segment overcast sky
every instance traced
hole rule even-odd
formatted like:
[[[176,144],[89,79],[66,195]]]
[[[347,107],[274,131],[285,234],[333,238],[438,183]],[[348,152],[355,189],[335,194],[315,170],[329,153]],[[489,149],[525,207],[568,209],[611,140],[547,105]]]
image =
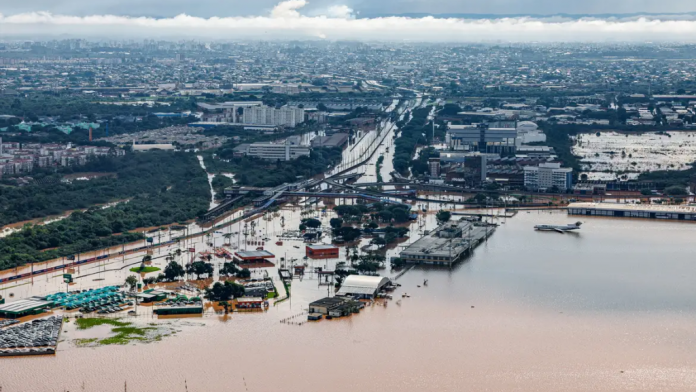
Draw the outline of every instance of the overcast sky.
[[[344,5],[362,14],[371,15],[380,14],[431,13],[539,14],[569,13],[573,14],[612,13],[635,13],[639,12],[660,13],[696,12],[696,1],[690,0],[550,0],[311,0],[305,9],[306,13],[320,12],[332,6]],[[42,11],[72,15],[108,14],[140,16],[170,17],[183,13],[201,17],[262,15],[268,13],[279,1],[275,0],[87,0],[0,0],[0,13],[7,14]]]
[[[420,13],[441,14],[523,14],[527,15],[584,14],[686,13],[696,11],[696,0],[663,0],[659,2],[639,0],[402,0],[128,0],[0,0],[0,39],[7,37],[40,38],[53,36],[95,38],[137,38],[286,39],[346,39],[396,41],[437,41],[460,42],[501,40],[508,41],[669,41],[696,42],[696,15],[606,18],[529,18],[525,17],[503,18],[498,17],[484,18],[423,17],[407,18],[393,15]]]

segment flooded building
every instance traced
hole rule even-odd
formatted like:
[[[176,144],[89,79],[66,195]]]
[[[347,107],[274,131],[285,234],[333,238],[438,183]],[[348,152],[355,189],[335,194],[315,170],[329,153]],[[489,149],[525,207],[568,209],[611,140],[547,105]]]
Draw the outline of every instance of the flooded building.
[[[600,216],[635,218],[660,219],[673,220],[696,221],[696,207],[692,206],[670,205],[632,204],[606,203],[586,203],[570,203],[567,210],[569,215]]]
[[[458,222],[449,222],[442,225],[431,233],[421,238],[409,246],[401,252],[400,258],[409,263],[418,264],[451,265],[457,261],[465,254],[470,251],[473,247],[492,234],[495,228],[486,224],[477,225],[463,219]]]
[[[339,257],[339,249],[337,246],[324,244],[311,244],[306,246],[306,256],[316,258],[332,258]]]
[[[344,281],[336,295],[339,296],[349,296],[358,299],[371,299],[375,297],[379,291],[389,284],[390,280],[389,278],[377,276],[349,275]]]

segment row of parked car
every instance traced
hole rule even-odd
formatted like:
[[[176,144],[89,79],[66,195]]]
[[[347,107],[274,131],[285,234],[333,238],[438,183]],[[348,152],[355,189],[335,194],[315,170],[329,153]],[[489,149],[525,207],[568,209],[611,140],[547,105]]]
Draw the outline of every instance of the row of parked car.
[[[89,304],[81,309],[80,307],[80,312],[85,313],[90,313],[95,312],[99,314],[115,313],[124,310],[128,306],[133,306],[133,302],[129,301],[128,303],[122,304],[109,303],[103,304]]]
[[[0,354],[7,349],[16,349],[46,347],[55,347],[62,324],[62,318],[54,316],[42,319],[37,319],[15,326],[10,327],[3,329],[0,335]],[[25,354],[37,353],[35,349],[33,352],[26,352]],[[9,352],[17,356],[18,353]]]

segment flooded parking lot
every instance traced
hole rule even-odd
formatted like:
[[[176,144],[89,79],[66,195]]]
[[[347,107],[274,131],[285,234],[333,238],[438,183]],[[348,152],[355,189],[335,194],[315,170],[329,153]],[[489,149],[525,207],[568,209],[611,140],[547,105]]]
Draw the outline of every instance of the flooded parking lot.
[[[572,152],[581,158],[584,172],[590,180],[635,179],[642,172],[661,170],[683,170],[689,168],[694,161],[696,154],[696,132],[684,132],[680,132],[629,134],[613,132],[601,132],[599,137],[595,134],[581,134],[576,137],[576,143],[573,147]]]

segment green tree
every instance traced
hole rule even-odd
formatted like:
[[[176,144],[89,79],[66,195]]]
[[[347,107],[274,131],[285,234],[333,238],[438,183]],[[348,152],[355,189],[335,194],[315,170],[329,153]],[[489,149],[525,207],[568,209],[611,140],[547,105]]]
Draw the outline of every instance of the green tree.
[[[302,225],[303,223],[306,227],[313,228],[315,229],[320,227],[322,223],[321,222],[320,220],[312,218],[307,218],[302,220]]]
[[[664,193],[671,196],[676,196],[687,195],[688,193],[685,188],[686,187],[676,185],[665,188]]]
[[[250,278],[251,274],[249,269],[245,268],[239,270],[236,274],[237,277],[242,279],[246,279]]]
[[[441,210],[436,214],[436,218],[438,222],[443,223],[448,222],[451,218],[451,214],[449,211]]]
[[[332,218],[330,221],[330,226],[334,229],[339,229],[343,224],[343,220],[340,218]]]
[[[227,276],[231,276],[237,274],[239,271],[239,269],[234,263],[230,262],[225,262],[222,267],[220,271],[220,275]]]
[[[174,261],[172,261],[164,268],[164,275],[168,281],[172,281],[176,280],[180,277],[184,276],[185,272],[184,268],[181,265]]]
[[[131,275],[126,278],[125,283],[129,288],[129,291],[135,291],[137,287],[138,282],[138,278],[136,276],[132,275]]]

